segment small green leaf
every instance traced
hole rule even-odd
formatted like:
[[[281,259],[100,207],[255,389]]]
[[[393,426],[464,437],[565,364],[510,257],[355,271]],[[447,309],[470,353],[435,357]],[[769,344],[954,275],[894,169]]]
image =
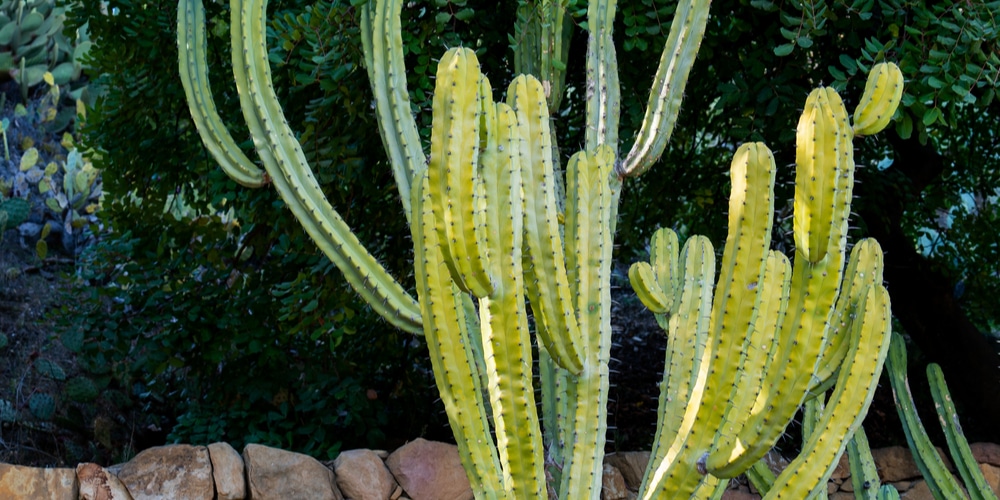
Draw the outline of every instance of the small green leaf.
[[[470,8],[465,8],[458,11],[453,16],[460,21],[466,22],[473,18],[475,13],[474,9]]]
[[[902,118],[896,122],[896,130],[898,135],[903,139],[908,139],[911,137],[913,130],[913,122],[911,117],[909,113],[903,111]]]
[[[935,107],[928,110],[923,116],[922,121],[925,126],[929,126],[941,117],[942,113],[939,108]]]
[[[776,56],[782,57],[787,56],[793,52],[794,48],[794,44],[789,43],[783,44],[775,47],[773,51]]]
[[[932,88],[936,89],[940,89],[944,87],[945,83],[941,80],[934,76],[930,76],[927,80],[927,84]]]
[[[439,12],[435,17],[436,22],[439,24],[445,24],[449,22],[452,18],[452,14],[447,12]]]
[[[805,49],[809,48],[813,45],[813,41],[809,37],[805,36],[801,36],[796,39],[797,44],[801,47]]]

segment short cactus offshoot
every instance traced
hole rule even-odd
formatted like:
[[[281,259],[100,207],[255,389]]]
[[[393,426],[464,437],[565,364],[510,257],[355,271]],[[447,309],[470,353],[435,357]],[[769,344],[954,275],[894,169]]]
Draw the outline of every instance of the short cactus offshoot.
[[[663,152],[709,14],[706,0],[683,0],[678,4],[637,143],[619,158],[618,137],[619,87],[612,31],[616,6],[613,0],[593,0],[588,7],[589,44],[586,69],[595,89],[588,93],[586,148],[570,157],[562,179],[548,119],[553,89],[563,91],[551,54],[531,55],[530,48],[553,44],[522,41],[516,50],[524,68],[538,73],[516,77],[498,102],[471,49],[453,48],[442,57],[437,71],[429,161],[424,155],[406,92],[399,21],[401,0],[371,0],[362,9],[362,36],[379,125],[412,231],[417,299],[412,298],[365,250],[323,196],[278,105],[271,83],[265,45],[263,0],[231,0],[234,73],[244,113],[266,175],[234,151],[211,103],[201,49],[204,17],[200,0],[179,0],[178,38],[182,55],[181,70],[192,114],[209,148],[230,175],[248,186],[271,181],[312,237],[372,307],[395,326],[425,335],[437,385],[476,498],[599,498],[606,436],[613,234],[622,179],[646,171]],[[759,143],[742,145],[733,157],[729,236],[717,271],[712,243],[697,235],[681,247],[675,234],[663,229],[653,237],[651,259],[630,270],[633,287],[669,333],[656,443],[640,496],[706,498],[724,489],[726,479],[748,470],[771,448],[802,403],[833,386],[827,406],[817,409],[815,430],[790,469],[774,479],[768,498],[802,498],[821,487],[867,410],[888,346],[888,296],[881,284],[881,254],[874,240],[856,244],[845,270],[847,225],[853,181],[853,127],[839,95],[830,88],[812,92],[799,126],[794,261],[770,249],[775,165],[769,148]],[[546,3],[539,26],[563,26],[564,11]],[[538,345],[541,416],[536,408],[532,345]],[[558,41],[569,35],[524,26],[522,31]]]

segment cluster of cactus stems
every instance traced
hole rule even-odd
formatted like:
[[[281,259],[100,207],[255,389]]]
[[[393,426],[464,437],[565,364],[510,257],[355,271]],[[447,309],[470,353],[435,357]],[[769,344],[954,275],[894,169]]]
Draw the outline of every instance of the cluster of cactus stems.
[[[210,151],[233,178],[249,187],[272,183],[306,230],[372,307],[395,326],[425,336],[438,388],[476,498],[599,498],[601,487],[609,377],[612,245],[622,179],[644,173],[660,157],[676,120],[683,90],[707,23],[709,0],[680,0],[650,93],[645,118],[632,149],[619,156],[618,121],[620,93],[612,32],[616,2],[594,0],[588,5],[587,124],[584,148],[567,160],[564,177],[549,114],[563,92],[568,32],[564,2],[531,2],[519,14],[516,72],[503,100],[497,99],[472,50],[457,47],[444,54],[438,64],[429,154],[425,153],[409,104],[400,25],[401,0],[371,0],[362,7],[362,40],[380,131],[412,232],[417,299],[410,296],[362,246],[323,195],[277,102],[267,61],[264,0],[231,0],[233,72],[263,171],[239,151],[214,108],[207,79],[202,0],[178,0],[180,71],[197,128]],[[650,260],[629,270],[633,288],[667,332],[668,343],[655,442],[640,494],[642,498],[719,497],[729,479],[752,468],[775,443],[801,406],[829,392],[825,403],[810,403],[812,429],[799,457],[772,482],[767,498],[803,498],[826,488],[826,481],[868,409],[889,344],[889,301],[881,280],[882,252],[872,239],[858,242],[847,261],[847,225],[853,182],[853,137],[883,128],[899,103],[902,81],[893,65],[879,65],[852,122],[837,92],[825,87],[810,93],[797,132],[794,267],[783,254],[769,250],[773,215],[774,158],[760,142],[740,146],[733,157],[728,236],[716,280],[716,253],[708,239],[696,235],[681,246],[675,233],[661,228],[651,240]],[[541,384],[541,402],[535,400],[534,380]]]
[[[983,474],[961,429],[956,411],[940,367],[933,363],[928,364],[926,372],[937,415],[945,435],[949,451],[959,475],[967,489],[963,489],[947,467],[931,441],[919,417],[907,380],[907,359],[905,341],[901,335],[894,333],[886,366],[892,387],[898,413],[902,422],[909,447],[932,495],[937,499],[947,499],[998,500]]]

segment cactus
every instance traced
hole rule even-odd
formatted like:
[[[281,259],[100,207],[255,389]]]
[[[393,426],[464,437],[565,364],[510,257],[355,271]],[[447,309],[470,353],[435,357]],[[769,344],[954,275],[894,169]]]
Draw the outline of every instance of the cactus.
[[[371,0],[362,9],[362,42],[380,130],[412,233],[416,300],[369,255],[323,196],[274,95],[265,45],[265,0],[232,0],[230,25],[234,74],[244,115],[266,175],[311,237],[373,308],[396,327],[425,336],[438,389],[476,498],[599,498],[607,426],[608,368],[611,340],[610,291],[613,238],[623,178],[643,174],[664,150],[707,19],[708,0],[682,0],[677,7],[639,136],[629,154],[619,158],[618,119],[620,93],[612,32],[617,4],[612,0],[592,0],[588,7],[586,147],[569,158],[564,177],[549,115],[559,97],[568,27],[561,4],[543,2],[522,8],[515,56],[519,70],[531,73],[513,78],[504,101],[498,103],[473,51],[455,47],[442,56],[437,70],[429,159],[423,152],[406,90],[400,22],[401,0]],[[750,468],[771,448],[800,405],[832,385],[829,403],[816,413],[816,427],[793,466],[776,479],[768,498],[803,498],[821,486],[867,410],[888,344],[888,296],[881,284],[881,253],[870,239],[856,245],[845,273],[847,221],[853,184],[853,130],[841,98],[830,88],[811,93],[798,130],[795,263],[769,248],[773,214],[774,158],[764,144],[741,145],[733,158],[729,233],[716,279],[715,251],[706,237],[694,236],[682,247],[673,231],[661,230],[653,237],[650,261],[629,270],[635,289],[669,334],[655,445],[640,496],[718,497],[730,478]],[[205,23],[201,0],[178,0],[179,72],[187,88],[190,111],[208,149],[233,178],[252,174],[254,165],[225,143],[229,135],[213,114],[200,45]],[[532,385],[533,345],[537,345],[541,390],[540,418]]]
[[[30,209],[30,205],[28,201],[22,198],[13,198],[0,201],[0,229],[4,230],[10,228],[16,227],[28,219]]]
[[[98,397],[98,389],[92,380],[86,377],[80,376],[75,376],[68,380],[64,388],[65,395],[69,400],[83,403],[92,401]]]
[[[961,430],[961,426],[940,366],[931,362],[927,367],[927,375],[937,414],[945,435],[950,453],[960,477],[967,487],[968,495],[964,494],[962,488],[949,471],[928,436],[914,405],[907,378],[907,366],[905,342],[901,335],[893,334],[888,368],[894,396],[910,449],[919,468],[935,498],[970,498],[974,500],[997,500],[996,496],[983,475]]]
[[[47,393],[34,393],[29,399],[29,409],[32,415],[37,419],[43,421],[48,421],[52,419],[55,413],[56,402],[53,396]]]
[[[849,442],[847,448],[852,485],[857,499],[862,500],[878,500],[881,488],[880,481],[865,431],[863,427],[859,427]]]
[[[55,7],[55,0],[8,0],[0,3],[0,78],[16,80],[20,87],[23,100],[27,100],[28,90],[42,83],[48,73],[54,85],[63,85],[79,80],[84,69],[82,61],[92,44],[85,30],[78,33],[72,41],[63,32],[68,9],[64,6]]]
[[[905,341],[899,333],[893,333],[889,355],[886,365],[890,380],[896,405],[912,455],[934,498],[943,500],[948,499],[967,498],[960,485],[948,470],[938,454],[926,431],[917,412],[907,380],[907,365]]]
[[[36,371],[41,375],[57,381],[62,381],[66,379],[66,373],[59,364],[46,358],[39,358],[34,361],[33,365]]]

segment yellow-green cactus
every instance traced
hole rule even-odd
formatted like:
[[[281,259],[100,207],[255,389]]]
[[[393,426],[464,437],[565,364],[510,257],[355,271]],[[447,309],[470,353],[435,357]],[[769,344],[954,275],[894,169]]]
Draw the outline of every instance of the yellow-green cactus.
[[[412,232],[417,298],[411,297],[360,244],[324,197],[283,114],[271,85],[264,31],[265,0],[230,0],[234,74],[244,113],[266,175],[234,149],[211,104],[201,46],[205,21],[200,0],[179,0],[178,35],[182,50],[181,73],[201,137],[229,174],[251,186],[271,181],[303,226],[373,308],[396,326],[425,336],[438,388],[476,498],[599,498],[601,487],[609,378],[612,247],[622,179],[644,173],[663,151],[708,18],[708,0],[679,1],[638,139],[627,155],[619,157],[618,120],[620,94],[613,37],[616,1],[593,0],[588,5],[587,120],[585,148],[569,157],[563,177],[549,115],[561,92],[567,34],[564,4],[544,1],[522,8],[521,38],[515,52],[519,67],[534,74],[514,77],[503,102],[497,102],[472,50],[450,49],[440,60],[434,97],[429,159],[423,152],[406,89],[400,21],[401,0],[372,0],[362,7],[362,39],[379,127]],[[887,343],[887,300],[879,269],[881,257],[873,241],[857,245],[843,279],[848,215],[853,181],[853,131],[841,99],[831,88],[812,93],[799,128],[795,230],[798,249],[793,261],[770,248],[775,167],[770,150],[758,143],[741,146],[734,155],[729,235],[717,270],[712,243],[697,235],[682,247],[673,231],[659,230],[651,242],[651,260],[631,268],[632,285],[668,332],[667,369],[662,383],[656,442],[640,495],[706,498],[720,493],[728,478],[749,468],[770,448],[803,402],[835,382],[829,404],[816,414],[817,425],[792,471],[776,478],[770,496],[804,495],[820,485],[866,410]],[[538,414],[533,383],[533,346],[537,346],[543,419]]]

